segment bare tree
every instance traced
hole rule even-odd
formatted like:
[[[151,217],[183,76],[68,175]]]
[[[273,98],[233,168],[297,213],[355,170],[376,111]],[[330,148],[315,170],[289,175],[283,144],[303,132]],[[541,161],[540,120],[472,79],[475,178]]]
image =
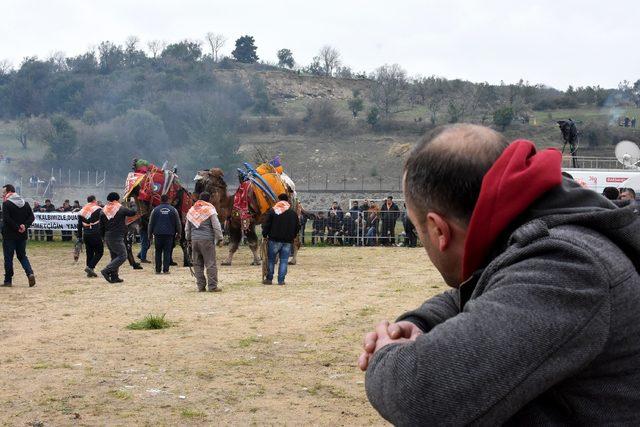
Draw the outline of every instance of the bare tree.
[[[11,62],[7,59],[2,59],[4,60],[0,60],[0,76],[6,75],[10,73],[12,66]]]
[[[53,64],[55,69],[58,71],[63,71],[68,70],[68,66],[66,60],[66,56],[64,52],[60,51],[56,51],[49,56],[48,60]]]
[[[341,65],[340,54],[336,49],[328,45],[322,47],[319,53],[318,58],[321,66],[326,76],[332,76],[335,70]]]
[[[126,38],[125,43],[125,51],[129,52],[133,52],[137,50],[137,47],[140,41],[140,39],[136,36],[133,35]]]
[[[210,47],[212,55],[213,61],[217,62],[219,58],[219,54],[226,41],[226,39],[222,34],[209,32],[205,36],[205,38]]]
[[[147,46],[151,54],[153,59],[157,59],[157,58],[164,49],[166,46],[166,42],[158,40],[152,40],[147,43]]]
[[[392,113],[392,109],[400,103],[404,90],[407,86],[406,73],[397,63],[392,65],[385,65],[378,68],[372,76],[375,83],[372,89],[372,100],[384,115],[388,116]]]

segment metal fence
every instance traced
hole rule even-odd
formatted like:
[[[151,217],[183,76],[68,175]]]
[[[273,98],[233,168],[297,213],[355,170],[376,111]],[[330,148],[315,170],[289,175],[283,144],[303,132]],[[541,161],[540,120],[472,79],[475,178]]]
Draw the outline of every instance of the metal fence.
[[[305,246],[408,246],[412,247],[420,245],[413,225],[407,221],[406,211],[402,210],[390,212],[395,218],[387,218],[388,212],[375,212],[367,210],[336,211],[316,210],[314,211],[306,211],[307,215],[302,219],[300,234],[301,243]]]

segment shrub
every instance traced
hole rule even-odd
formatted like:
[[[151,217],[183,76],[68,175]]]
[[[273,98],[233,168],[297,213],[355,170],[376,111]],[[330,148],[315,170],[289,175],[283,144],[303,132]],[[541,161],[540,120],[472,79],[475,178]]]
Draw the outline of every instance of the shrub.
[[[149,330],[164,329],[170,327],[172,324],[165,319],[165,314],[157,315],[149,314],[143,319],[132,323],[127,326],[127,329],[134,330]]]

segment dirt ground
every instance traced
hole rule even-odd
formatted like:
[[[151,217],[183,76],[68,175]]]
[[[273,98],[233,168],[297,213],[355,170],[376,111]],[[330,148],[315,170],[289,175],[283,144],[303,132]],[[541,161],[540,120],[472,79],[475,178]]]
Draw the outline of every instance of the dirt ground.
[[[187,268],[175,268],[170,275],[154,276],[151,266],[137,272],[128,267],[122,268],[123,285],[109,284],[101,279],[87,279],[82,271],[83,265],[71,262],[71,245],[39,243],[29,246],[29,254],[38,279],[37,287],[29,289],[18,264],[13,288],[0,288],[0,425],[378,425],[385,424],[365,398],[364,376],[355,365],[363,335],[380,319],[390,319],[446,288],[421,248],[304,248],[299,255],[299,265],[290,267],[286,287],[259,285],[260,267],[249,267],[249,249],[241,248],[232,267],[220,267],[221,293],[198,293]],[[174,325],[169,329],[150,331],[127,330],[126,326],[150,313],[165,315]]]

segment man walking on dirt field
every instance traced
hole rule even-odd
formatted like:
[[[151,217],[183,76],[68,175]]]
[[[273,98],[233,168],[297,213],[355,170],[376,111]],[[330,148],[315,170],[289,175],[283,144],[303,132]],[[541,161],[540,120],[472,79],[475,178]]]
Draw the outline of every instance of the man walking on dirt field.
[[[382,322],[365,337],[364,350],[357,363],[366,373],[366,391],[370,402],[384,418],[397,425],[640,425],[640,221],[630,208],[618,208],[610,201],[561,175],[562,154],[552,149],[537,152],[533,143],[522,139],[509,144],[498,132],[472,124],[437,128],[423,138],[405,164],[404,190],[408,213],[432,263],[452,289],[430,299],[420,307],[401,316],[395,323]]]
[[[23,268],[28,279],[29,287],[35,286],[36,282],[34,273],[26,253],[27,236],[28,236],[27,230],[35,220],[34,215],[30,206],[24,199],[17,194],[13,185],[8,184],[3,187],[2,222],[3,252],[4,258],[4,267],[5,273],[3,287],[11,287],[14,273],[13,266],[13,261],[14,253]]]
[[[262,231],[263,238],[269,239],[267,248],[268,256],[268,270],[263,284],[268,285],[272,284],[275,268],[276,258],[279,258],[278,274],[277,275],[278,285],[285,285],[285,279],[293,242],[299,231],[300,226],[297,214],[291,208],[286,194],[279,194],[278,201],[268,212]]]
[[[223,239],[222,230],[215,207],[210,202],[210,195],[207,191],[199,194],[199,200],[189,209],[185,226],[185,238],[192,249],[191,254],[193,266],[197,287],[199,292],[205,292],[208,284],[208,292],[220,292],[221,290],[218,284],[218,280],[216,260],[216,244]],[[205,268],[207,276],[205,279]]]
[[[108,202],[102,210],[100,218],[101,231],[104,236],[104,240],[110,253],[111,261],[101,272],[102,276],[110,283],[120,283],[124,281],[119,276],[119,268],[127,259],[127,250],[125,244],[125,237],[127,230],[126,217],[136,216],[136,212],[121,205],[119,201],[120,197],[117,193],[113,192],[108,194],[107,199]]]

